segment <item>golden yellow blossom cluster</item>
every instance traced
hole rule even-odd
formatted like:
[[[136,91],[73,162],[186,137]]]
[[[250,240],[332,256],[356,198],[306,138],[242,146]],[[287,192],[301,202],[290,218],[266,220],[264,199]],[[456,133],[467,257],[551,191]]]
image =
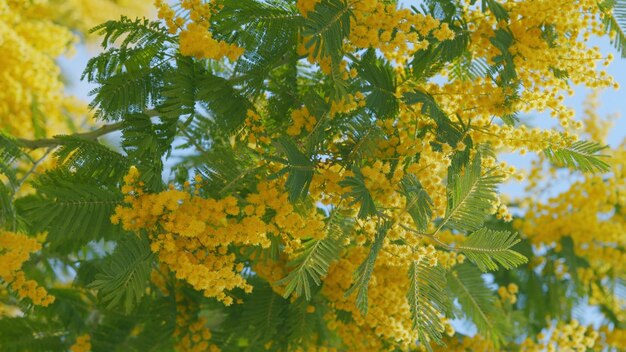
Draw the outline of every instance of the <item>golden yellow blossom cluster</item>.
[[[520,346],[523,351],[533,352],[546,351],[550,352],[563,351],[586,351],[594,347],[599,336],[598,332],[591,327],[581,325],[577,320],[573,320],[569,323],[559,323],[550,329],[548,337],[546,334],[541,333],[537,338],[540,342],[537,343],[527,338]]]
[[[61,72],[53,59],[68,51],[75,41],[74,35],[68,29],[54,23],[51,18],[44,15],[46,11],[45,2],[17,1],[1,0],[0,5],[0,51],[3,53],[0,58],[0,74],[3,78],[0,82],[0,130],[21,137],[32,137],[37,133],[44,134],[49,130],[56,131],[65,130],[63,112],[65,106],[71,106],[74,102],[67,99],[63,93],[63,85],[59,77]]]
[[[321,215],[310,212],[301,215],[297,213],[284,192],[280,190],[281,184],[263,183],[258,185],[257,193],[248,194],[245,204],[241,206],[236,198],[231,196],[219,200],[203,198],[192,194],[189,189],[182,190],[170,189],[157,194],[145,194],[140,187],[138,170],[132,167],[125,179],[126,183],[123,190],[127,195],[126,200],[128,206],[119,206],[111,220],[115,223],[121,223],[127,231],[147,230],[150,236],[152,252],[158,253],[160,259],[179,279],[183,279],[196,289],[204,292],[206,297],[215,297],[228,305],[233,303],[232,297],[227,296],[227,292],[237,287],[249,292],[252,288],[241,275],[244,264],[235,262],[236,254],[229,249],[230,245],[267,247],[271,244],[267,234],[277,236],[284,242],[286,254],[300,247],[301,238],[319,238],[324,236],[324,224]],[[263,218],[268,210],[275,214],[269,221]]]
[[[347,1],[346,11],[351,11],[350,22],[350,33],[344,44],[347,50],[352,51],[360,49],[374,48],[380,50],[384,56],[400,65],[405,63],[411,55],[420,50],[426,49],[430,45],[426,37],[432,35],[437,41],[446,41],[454,38],[455,34],[449,27],[448,23],[442,23],[433,17],[413,12],[408,9],[401,9],[395,4],[388,4],[374,0]],[[318,63],[323,71],[327,73],[331,72],[329,57],[315,56],[314,48],[306,45],[310,38],[303,37],[298,49],[300,54],[308,54],[308,58],[311,63]],[[305,18],[310,13],[320,1],[310,0],[299,0],[296,5]],[[345,71],[346,62],[342,60],[340,69],[344,72],[344,80],[348,77],[349,73]]]
[[[405,258],[399,259],[393,254],[403,250],[389,245],[387,250],[380,253],[373,273],[368,292],[369,309],[366,316],[362,315],[356,304],[356,294],[345,297],[345,293],[349,288],[352,282],[352,277],[359,264],[366,258],[367,253],[364,247],[357,247],[349,250],[347,254],[334,264],[330,268],[322,290],[334,309],[351,313],[352,321],[347,323],[336,317],[329,316],[330,328],[335,330],[341,338],[349,351],[376,350],[384,350],[382,341],[389,340],[407,348],[413,346],[418,337],[416,331],[411,328],[412,324],[410,311],[406,296],[409,285],[405,262],[411,260],[423,260],[428,262],[432,265],[437,265],[436,253],[433,246],[423,246],[415,253],[405,253]],[[449,324],[444,324],[447,333],[453,335],[454,331]]]
[[[297,1],[296,5],[301,14],[306,17],[309,12],[315,9],[315,6],[322,0],[297,0]]]
[[[214,2],[204,2],[200,0],[184,0],[180,2],[181,9],[187,13],[188,18],[179,16],[167,3],[162,0],[156,0],[155,5],[158,9],[158,14],[159,18],[165,21],[169,29],[170,33],[179,35],[180,52],[182,55],[218,60],[224,58],[228,58],[231,62],[236,60],[243,54],[244,49],[232,44],[215,39],[210,30],[210,20],[213,13],[218,10]]]
[[[176,351],[187,352],[218,352],[221,350],[214,344],[210,343],[212,335],[210,330],[206,325],[208,320],[204,317],[201,317],[197,315],[199,309],[198,305],[194,302],[178,292],[176,292],[177,313],[176,320],[176,328],[174,334],[177,341],[175,347]]]
[[[86,103],[65,94],[61,71],[55,60],[62,55],[71,55],[78,40],[77,35],[106,20],[117,17],[123,11],[132,10],[128,15],[137,14],[146,9],[147,1],[77,0],[40,0],[32,1],[10,0],[0,0],[0,76],[4,78],[0,82],[0,130],[15,137],[32,138],[67,133],[73,128],[84,123],[89,115]]]
[[[431,16],[419,14],[407,9],[399,9],[396,4],[387,4],[383,2],[372,0],[365,0],[361,1],[352,1],[354,17],[351,21],[351,29],[349,41],[355,48],[367,48],[372,47],[380,50],[389,60],[395,60],[402,65],[410,55],[429,46],[429,42],[424,38],[432,33],[437,40],[442,41],[453,39],[455,35],[446,23],[441,23]]]
[[[288,135],[292,136],[296,136],[300,135],[303,130],[307,132],[311,132],[315,126],[316,120],[315,116],[310,113],[306,107],[302,107],[301,109],[297,109],[292,112],[291,116],[293,123],[286,131]]]
[[[77,337],[75,343],[71,346],[70,347],[70,351],[73,352],[90,352],[91,350],[91,339],[89,334],[84,334]]]
[[[517,285],[512,283],[507,286],[502,286],[498,288],[498,294],[503,302],[507,302],[511,304],[515,304],[517,302],[517,298],[516,294],[518,293],[519,289]]]
[[[47,293],[46,289],[38,285],[34,280],[27,280],[22,269],[23,263],[28,260],[30,254],[41,249],[41,243],[35,238],[29,237],[23,234],[1,231],[0,236],[0,278],[4,283],[8,285],[22,298],[29,298],[35,305],[47,306],[53,302],[55,298]]]

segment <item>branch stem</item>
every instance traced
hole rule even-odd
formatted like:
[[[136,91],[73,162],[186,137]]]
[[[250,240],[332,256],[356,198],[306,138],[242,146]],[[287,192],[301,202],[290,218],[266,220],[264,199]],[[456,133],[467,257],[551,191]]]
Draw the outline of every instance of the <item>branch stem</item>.
[[[91,140],[95,140],[101,136],[112,132],[117,131],[123,128],[123,122],[122,121],[116,123],[105,125],[97,129],[92,131],[72,134],[69,136],[76,137]],[[17,138],[17,142],[22,146],[29,149],[35,149],[44,148],[55,147],[61,144],[59,139],[55,138],[48,138],[29,140],[30,139]]]

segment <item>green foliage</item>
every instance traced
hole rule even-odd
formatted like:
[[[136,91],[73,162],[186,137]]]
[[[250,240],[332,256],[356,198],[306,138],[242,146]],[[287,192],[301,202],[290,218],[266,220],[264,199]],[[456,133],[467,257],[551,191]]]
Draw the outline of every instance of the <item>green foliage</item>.
[[[411,311],[414,328],[418,331],[419,342],[429,350],[432,350],[430,346],[431,341],[442,345],[442,336],[443,326],[438,314],[446,310],[447,295],[445,290],[446,284],[445,270],[440,266],[429,266],[425,261],[413,261],[408,272],[410,288],[407,294],[407,298]]]
[[[162,179],[161,175],[163,168],[163,156],[171,151],[171,147],[176,131],[175,121],[169,120],[155,123],[147,114],[134,114],[125,116],[124,125],[122,130],[123,138],[122,147],[127,154],[130,160],[136,165],[140,172],[141,178],[149,189],[154,190],[158,190],[162,189]]]
[[[7,135],[0,133],[0,177],[6,177],[6,182],[0,179],[0,228],[9,225],[15,227],[15,211],[13,201],[15,191],[24,180],[19,178],[17,174],[18,170],[15,166],[18,160],[24,160],[32,162],[30,156],[22,151],[19,142]]]
[[[395,95],[396,89],[395,74],[391,65],[384,59],[376,57],[375,50],[369,49],[355,65],[365,83],[362,88],[364,92],[368,92],[366,100],[367,107],[373,111],[379,118],[383,118],[395,115],[399,107],[399,102]]]
[[[358,203],[361,204],[358,216],[360,218],[365,218],[376,213],[376,206],[371,195],[366,187],[364,177],[360,169],[356,167],[353,167],[352,171],[354,175],[345,178],[340,184],[344,187],[350,187],[352,191],[346,193],[346,197],[354,198],[350,205]]]
[[[97,142],[81,138],[68,136],[56,136],[61,146],[55,150],[55,156],[60,167],[79,176],[93,179],[101,181],[107,184],[114,184],[121,181],[123,177],[128,171],[130,164],[128,160],[122,155]]]
[[[321,239],[310,239],[304,245],[302,250],[295,259],[290,262],[289,266],[293,267],[292,271],[283,279],[275,283],[277,285],[286,284],[284,295],[285,298],[289,297],[293,292],[299,297],[304,296],[308,300],[312,298],[311,287],[321,285],[321,278],[325,276],[331,263],[339,259],[342,246],[341,242],[346,234],[352,230],[353,223],[350,218],[341,215],[338,209],[333,209],[326,222],[327,236]]]
[[[497,20],[509,20],[509,16],[505,8],[500,3],[495,0],[485,0],[481,1],[482,10],[483,12],[487,9],[493,13]]]
[[[622,0],[605,0],[597,3],[604,15],[601,19],[608,33],[614,33],[614,36],[611,41],[613,45],[621,55],[622,57],[626,57],[626,2]]]
[[[558,148],[548,148],[544,150],[544,153],[551,162],[557,166],[567,167],[580,170],[584,172],[606,172],[610,170],[610,167],[602,158],[607,156],[598,153],[608,147],[595,142],[579,140],[566,147]]]
[[[379,126],[376,125],[366,113],[359,113],[343,122],[344,126],[340,127],[346,136],[345,141],[338,145],[339,150],[343,159],[350,163],[356,162],[362,160],[369,155],[373,155],[378,149],[378,143],[385,138]]]
[[[289,194],[289,200],[293,202],[306,196],[314,174],[314,164],[311,156],[307,156],[299,150],[297,145],[290,138],[285,137],[278,139],[275,143],[276,147],[282,154],[286,155],[287,160],[281,162],[286,165],[279,173],[288,172],[288,177],[285,186]]]
[[[452,181],[448,186],[448,204],[443,223],[455,229],[466,231],[471,231],[479,229],[483,225],[484,220],[497,196],[496,188],[501,179],[500,177],[492,174],[489,170],[483,172],[481,168],[481,157],[478,153],[473,161],[465,166],[464,170],[452,171]]]
[[[468,264],[463,264],[455,267],[453,271],[446,273],[448,288],[453,297],[457,298],[462,309],[459,318],[467,318],[475,324],[479,334],[493,341],[497,347],[505,340],[506,334],[510,333],[511,326],[507,326],[507,320],[502,309],[497,303],[497,299],[493,291],[485,284],[480,271]]]
[[[153,259],[147,239],[136,237],[129,235],[134,237],[128,237],[124,240],[119,241],[115,251],[109,256],[105,258],[100,268],[101,273],[95,275],[95,280],[88,286],[98,290],[101,299],[108,309],[120,307],[127,313],[131,311],[141,299],[144,294],[150,275]]]
[[[153,105],[158,101],[158,97],[161,87],[161,83],[167,71],[159,66],[154,68],[148,68],[137,71],[124,72],[117,74],[102,81],[99,86],[91,91],[90,94],[93,98],[90,108],[96,109],[96,116],[101,119],[106,120],[118,120],[127,114],[140,112]]]
[[[353,283],[344,295],[347,297],[357,290],[356,305],[362,315],[366,315],[368,308],[368,295],[369,283],[372,276],[378,255],[383,245],[384,240],[391,225],[390,223],[384,222],[378,226],[376,235],[374,241],[371,246],[369,253],[365,261],[361,263],[354,274]]]
[[[115,207],[122,202],[122,195],[118,188],[113,185],[103,183],[99,180],[61,169],[47,172],[39,177],[32,184],[37,191],[36,195],[29,196],[19,199],[16,204],[19,215],[34,233],[48,231],[47,241],[50,251],[65,254],[76,251],[89,242],[104,239],[113,239],[121,234],[120,229],[110,222],[110,217],[113,213]]]
[[[343,51],[343,39],[349,35],[350,31],[350,19],[351,13],[347,1],[341,0],[326,0],[318,4],[313,11],[308,14],[304,24],[302,35],[311,38],[304,43],[307,49],[311,48],[314,56],[328,57],[337,65]]]
[[[12,318],[4,317],[0,322],[0,348],[4,351],[10,352],[33,351],[47,351],[54,350],[58,351],[67,349],[68,345],[62,338],[65,331],[61,324],[49,322],[33,320],[29,318]]]
[[[414,175],[409,174],[405,175],[400,185],[402,193],[406,199],[406,204],[405,208],[412,218],[419,231],[425,231],[432,217],[432,208],[433,204],[432,200],[423,188],[420,182]]]
[[[27,154],[22,151],[18,142],[9,136],[2,133],[0,133],[0,175],[4,175],[7,179],[10,185],[14,187],[17,186],[18,181],[14,164],[15,161],[22,158],[30,159]]]
[[[96,33],[103,36],[102,47],[107,48],[120,41],[118,48],[111,48],[100,56],[90,60],[82,76],[92,82],[99,85],[89,93],[94,97],[89,107],[96,110],[96,117],[106,120],[120,120],[125,114],[140,112],[155,104],[159,99],[163,79],[170,65],[164,58],[165,45],[172,40],[159,22],[154,22],[144,19],[131,20],[123,16],[119,21],[108,21],[92,29],[92,33]]]
[[[45,309],[20,305],[26,316],[0,319],[0,350],[67,350],[79,334],[90,334],[94,351],[169,351],[175,349],[177,321],[206,317],[213,343],[224,351],[293,350],[310,347],[351,348],[332,323],[357,324],[355,332],[376,334],[384,348],[392,351],[398,341],[380,334],[374,325],[360,323],[375,316],[368,295],[377,274],[391,268],[378,260],[381,252],[406,260],[405,267],[395,266],[390,270],[408,270],[407,319],[409,312],[422,348],[445,342],[443,317],[469,320],[500,350],[515,350],[516,336],[538,334],[551,319],[569,320],[576,300],[590,293],[577,271],[591,266],[577,252],[573,237],[564,237],[556,247],[541,248],[548,260],[540,266],[521,265],[538,258],[528,239],[519,239],[511,225],[491,217],[502,177],[497,170],[484,170],[482,161],[497,152],[474,141],[475,133],[490,132],[468,112],[473,109],[429,88],[440,79],[497,85],[504,98],[500,120],[514,128],[518,120],[515,103],[523,90],[518,74],[514,32],[506,25],[514,20],[500,0],[470,1],[487,19],[500,21],[483,48],[474,48],[474,28],[456,0],[426,0],[412,11],[432,16],[454,32],[454,38],[440,41],[434,31],[422,37],[429,45],[398,62],[379,48],[353,48],[349,42],[351,21],[362,15],[352,13],[353,4],[345,0],[322,0],[304,17],[293,0],[219,0],[219,9],[209,19],[212,38],[245,49],[238,60],[211,60],[180,56],[178,37],[169,33],[163,24],[143,19],[109,21],[91,30],[102,37],[105,51],[88,63],[82,78],[96,85],[91,106],[99,120],[114,121],[103,132],[121,131],[120,147],[99,142],[100,131],[45,138],[45,119],[33,96],[32,119],[36,141],[17,140],[0,133],[0,227],[31,234],[48,232],[47,243],[25,266],[26,275],[49,287],[52,276],[73,283],[70,287],[49,289],[58,301]],[[234,242],[218,248],[245,266],[236,270],[253,288],[252,293],[238,288],[226,292],[236,303],[228,306],[191,288],[174,273],[158,271],[163,282],[151,282],[151,272],[159,264],[145,232],[130,234],[109,222],[115,208],[125,201],[120,189],[130,165],[138,167],[146,194],[163,191],[167,182],[207,199],[235,198],[242,211],[225,215],[223,223],[238,224],[257,204],[249,198],[263,181],[283,182],[296,214],[315,211],[325,222],[324,232],[307,238],[272,224],[277,206],[263,206],[258,216],[268,226],[257,234],[269,238],[269,247]],[[369,251],[354,273],[344,298],[356,293],[356,311],[343,310],[325,294],[324,279],[333,265],[364,245]],[[582,141],[563,148],[547,148],[544,153],[552,163],[589,172],[609,172],[600,144]],[[624,1],[608,0],[600,3],[606,28],[616,31],[615,46],[624,55],[626,14]],[[377,164],[381,160],[394,194],[373,198],[362,170]],[[430,266],[432,258],[415,259],[430,242],[439,250],[463,253],[472,264]],[[316,118],[315,126],[298,136],[289,136],[285,129],[294,123],[291,112],[304,107]],[[493,287],[514,282],[521,286],[515,312],[509,303],[498,301]],[[46,148],[56,159],[56,168],[42,173],[26,149]],[[560,43],[556,27],[548,22],[538,25],[541,38],[551,49]],[[266,282],[258,266],[272,264],[289,271],[277,282]],[[203,241],[226,236],[218,224],[204,224],[209,238],[183,239]],[[433,154],[442,156],[436,177],[423,180]],[[601,306],[603,314],[615,325],[624,324],[613,307]],[[548,76],[567,81],[570,71],[550,66]],[[395,28],[389,35],[421,33],[417,23],[410,29]],[[24,181],[32,181],[34,194],[17,196]],[[365,105],[340,99],[364,93]],[[185,255],[203,257],[205,249],[185,249]],[[570,271],[561,278],[554,263],[564,263]],[[466,234],[465,241],[455,246],[445,241]],[[376,285],[377,299],[392,290]],[[159,225],[153,230],[158,235],[171,231]],[[489,271],[494,284],[487,284],[483,272]],[[16,304],[14,295],[1,303]],[[250,111],[261,119],[246,120]],[[380,1],[381,6],[398,4],[394,1]],[[346,69],[356,69],[356,76],[347,75]],[[446,195],[432,191],[446,187]],[[248,143],[254,133],[258,143]],[[304,56],[300,43],[310,52]],[[199,173],[203,180],[191,181]]]
[[[418,90],[404,94],[404,100],[406,104],[412,105],[421,103],[421,113],[431,117],[436,122],[437,126],[436,132],[438,141],[454,146],[462,139],[462,133],[460,129],[452,123],[448,116],[439,106],[433,97],[429,93]]]
[[[507,231],[496,231],[486,228],[482,228],[469,235],[463,244],[458,247],[459,251],[466,255],[468,259],[475,263],[482,272],[497,270],[499,265],[508,270],[516,267],[527,262],[527,258],[510,248],[520,242],[516,233],[512,233]]]

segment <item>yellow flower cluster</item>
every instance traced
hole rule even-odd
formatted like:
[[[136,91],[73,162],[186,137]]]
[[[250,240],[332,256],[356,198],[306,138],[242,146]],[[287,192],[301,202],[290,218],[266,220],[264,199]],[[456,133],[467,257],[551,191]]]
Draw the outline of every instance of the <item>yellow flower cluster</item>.
[[[207,325],[207,318],[198,316],[199,308],[197,304],[183,295],[177,292],[176,297],[177,308],[176,327],[174,334],[177,341],[175,347],[175,351],[186,352],[218,352],[221,350],[214,344],[210,343],[212,335]]]
[[[414,13],[408,9],[399,9],[396,4],[388,4],[374,0],[351,1],[353,16],[351,20],[351,30],[348,42],[356,48],[367,48],[372,47],[378,49],[390,60],[395,60],[401,65],[416,51],[426,49],[430,43],[424,38],[432,33],[437,40],[444,41],[454,38],[454,32],[450,30],[447,24],[442,24],[431,16]]]
[[[600,334],[591,327],[582,326],[576,319],[568,323],[559,323],[550,329],[549,333],[549,337],[542,333],[537,336],[538,343],[530,339],[526,339],[520,346],[522,351],[533,352],[548,351],[546,352],[567,351],[578,351],[582,352],[594,348]]]
[[[291,113],[292,125],[287,128],[287,134],[291,136],[297,136],[301,134],[303,127],[305,131],[309,132],[313,131],[316,123],[316,118],[308,110],[306,106],[300,108],[295,110]]]
[[[65,94],[61,70],[55,61],[59,56],[72,53],[73,47],[78,41],[77,34],[86,35],[87,30],[103,21],[117,17],[123,12],[130,15],[140,13],[146,9],[147,0],[41,0],[33,1],[11,0],[0,0],[0,78],[0,130],[15,137],[29,138],[69,133],[74,125],[80,125],[88,118],[89,112],[85,103]]]
[[[397,4],[389,4],[375,0],[352,0],[347,2],[348,8],[351,12],[350,21],[350,33],[344,44],[347,51],[353,51],[361,49],[374,48],[378,50],[387,58],[394,61],[400,66],[407,62],[415,52],[428,48],[430,42],[425,38],[431,34],[436,40],[443,41],[454,39],[455,33],[450,29],[448,24],[442,24],[432,16],[415,13],[408,9],[398,8]],[[308,58],[311,63],[317,62],[325,73],[331,73],[331,63],[329,57],[315,57],[313,46],[307,49],[305,45],[311,38],[301,37],[298,52],[302,55],[308,54]],[[297,6],[305,18],[320,1],[316,0],[298,0]],[[343,79],[350,77],[350,72],[345,72],[345,64],[340,69],[344,72]]]
[[[230,61],[235,61],[244,53],[244,49],[224,41],[216,40],[213,36],[210,30],[210,21],[212,14],[218,10],[214,2],[209,2],[205,3],[200,0],[181,0],[180,5],[182,10],[188,13],[189,20],[179,16],[176,13],[167,3],[162,0],[155,0],[155,5],[158,9],[158,17],[165,21],[171,34],[179,33],[180,54],[195,57],[199,59],[203,58],[207,59],[220,60],[227,57]]]
[[[309,12],[314,10],[317,4],[321,2],[321,0],[297,0],[297,1],[296,5],[301,14],[305,17],[306,17]]]
[[[500,286],[498,289],[498,294],[503,302],[507,302],[511,304],[515,304],[517,302],[517,298],[516,294],[518,293],[519,289],[517,285],[513,283],[511,283],[507,286]]]
[[[378,160],[371,166],[364,166],[361,171],[365,180],[365,185],[375,202],[391,207],[396,207],[400,206],[403,200],[395,190],[404,175],[404,174],[400,168],[396,168],[392,174],[391,172],[391,163],[384,163],[380,160]]]
[[[128,206],[118,206],[111,220],[115,223],[121,223],[126,230],[135,231],[148,230],[152,251],[158,254],[160,260],[180,279],[184,280],[208,297],[214,297],[228,305],[234,302],[227,292],[238,287],[248,292],[252,289],[241,275],[243,264],[235,262],[236,256],[228,247],[232,245],[270,247],[269,233],[282,239],[285,246],[284,252],[289,254],[300,247],[302,238],[321,238],[325,236],[323,217],[312,210],[301,215],[294,208],[282,190],[282,183],[259,183],[256,193],[249,194],[245,200],[246,205],[240,207],[237,199],[231,196],[219,200],[207,199],[192,195],[189,189],[181,190],[170,189],[156,194],[145,194],[138,179],[139,175],[137,168],[131,168],[125,179],[126,184],[123,188]],[[269,209],[275,214],[271,219],[263,219]]]
[[[248,144],[251,148],[255,148],[262,151],[261,145],[256,144],[261,144],[267,146],[271,143],[271,139],[266,135],[265,131],[265,127],[262,123],[261,116],[252,110],[248,110],[246,119],[244,123],[247,128],[248,133],[242,135],[242,140],[247,140]]]
[[[4,231],[0,231],[0,279],[11,287],[22,298],[29,298],[35,305],[47,306],[53,302],[55,298],[49,295],[43,287],[38,286],[34,280],[27,280],[23,271],[21,271],[22,264],[29,259],[30,254],[41,249],[41,245],[36,238],[29,237],[22,234]]]
[[[73,103],[65,99],[63,92],[63,85],[59,78],[60,70],[54,61],[56,57],[68,51],[76,39],[68,29],[54,23],[51,15],[46,9],[45,2],[17,1],[0,0],[0,72],[0,107],[0,129],[16,137],[33,137],[36,131],[64,131],[63,107]]]
[[[140,188],[135,188],[138,172],[134,167],[126,177],[127,184],[124,190],[129,196],[125,197],[129,204],[129,208],[119,206],[112,218],[113,223],[122,223],[126,230],[137,231],[144,229],[149,231],[152,251],[159,254],[159,258],[179,279],[183,279],[196,289],[203,292],[208,297],[215,297],[228,305],[232,303],[232,298],[226,295],[227,291],[239,286],[248,291],[252,289],[240,275],[243,265],[235,263],[235,253],[229,253],[228,246],[233,243],[240,244],[260,244],[259,241],[268,241],[262,233],[263,229],[261,222],[252,220],[238,222],[232,217],[240,213],[234,198],[230,197],[221,201],[209,200],[193,196],[188,192],[171,189],[157,194],[143,194]]]
[[[345,343],[347,351],[384,350],[381,340],[393,341],[397,346],[412,347],[418,338],[416,331],[412,329],[411,314],[406,296],[409,286],[406,263],[412,260],[421,260],[426,261],[433,265],[437,265],[436,252],[433,246],[421,247],[415,253],[407,252],[402,259],[396,258],[399,248],[395,248],[385,239],[385,244],[379,255],[369,284],[368,297],[369,306],[367,316],[363,316],[356,307],[356,295],[344,296],[353,281],[353,276],[358,266],[366,258],[367,252],[366,247],[353,247],[338,261],[331,266],[324,284],[322,291],[334,309],[350,312],[353,320],[348,324],[329,315],[330,328],[335,330]],[[454,334],[452,327],[444,323],[444,327],[447,333]]]
[[[90,334],[84,334],[77,337],[75,343],[70,347],[70,351],[73,352],[90,352],[91,350]]]

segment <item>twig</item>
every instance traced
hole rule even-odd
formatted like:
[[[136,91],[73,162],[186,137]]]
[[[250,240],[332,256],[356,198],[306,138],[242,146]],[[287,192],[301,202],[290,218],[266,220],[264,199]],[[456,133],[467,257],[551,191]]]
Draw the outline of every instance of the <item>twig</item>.
[[[93,131],[88,132],[76,133],[68,136],[81,138],[83,139],[94,140],[103,135],[119,130],[123,128],[123,122],[117,122],[109,125],[105,125]],[[49,147],[53,147],[57,146],[61,144],[60,140],[56,138],[48,138],[31,140],[27,139],[19,138],[15,140],[23,147],[31,149],[36,149]]]

